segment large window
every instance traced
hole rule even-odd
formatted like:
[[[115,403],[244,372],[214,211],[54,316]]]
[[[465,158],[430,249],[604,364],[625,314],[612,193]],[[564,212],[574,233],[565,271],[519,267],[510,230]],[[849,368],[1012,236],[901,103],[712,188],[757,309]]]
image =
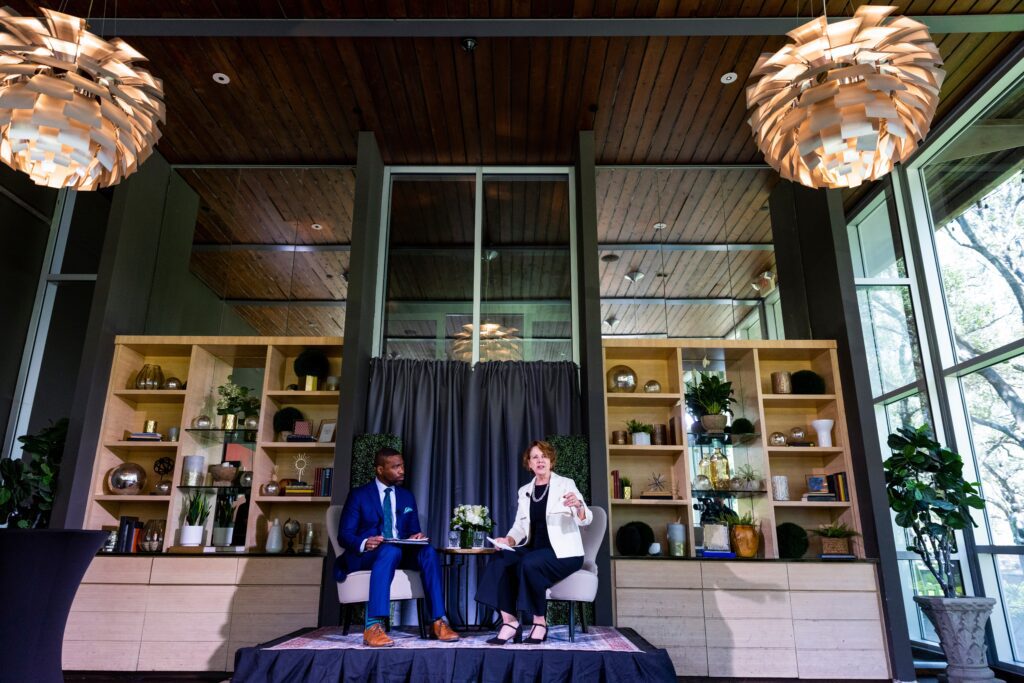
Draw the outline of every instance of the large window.
[[[509,360],[573,360],[573,225],[572,186],[567,168],[493,169],[404,169],[395,167],[388,170],[387,259],[381,353],[390,358],[448,359],[478,362]]]

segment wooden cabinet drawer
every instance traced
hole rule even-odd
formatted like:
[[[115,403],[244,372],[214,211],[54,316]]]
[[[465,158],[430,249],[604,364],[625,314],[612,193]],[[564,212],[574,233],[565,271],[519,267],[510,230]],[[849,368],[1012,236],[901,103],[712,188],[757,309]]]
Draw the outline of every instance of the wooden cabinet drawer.
[[[701,647],[669,647],[665,648],[671,660],[677,676],[686,677],[702,677],[708,675],[707,648]]]
[[[234,584],[236,576],[239,559],[235,557],[215,558],[206,558],[192,557],[190,558],[154,558],[151,579],[151,584],[186,584],[199,585],[222,584]]]
[[[123,584],[80,584],[71,608],[71,612],[125,612],[140,613],[145,611],[150,587],[145,585]]]
[[[142,641],[209,642],[220,640],[226,641],[229,635],[231,615],[226,613],[162,612],[158,613],[150,612],[145,615],[145,621],[142,633]]]
[[[797,650],[885,650],[886,646],[884,635],[880,621],[867,619],[858,620],[817,619],[819,620],[797,620],[793,622],[796,640]]]
[[[148,584],[154,557],[107,557],[97,556],[92,561],[81,583],[134,584]]]
[[[241,585],[279,584],[284,585],[320,585],[321,581],[324,561],[323,557],[312,557],[308,558],[239,558],[235,583]]]
[[[615,583],[617,587],[666,588],[701,588],[701,564],[697,562],[678,561],[674,562],[651,560],[614,560]]]
[[[722,619],[791,619],[790,593],[780,591],[747,591],[719,590],[717,591],[703,591],[704,613],[707,618]]]
[[[872,651],[860,650],[848,651],[830,650],[797,650],[797,658],[800,678],[833,680],[848,679],[879,679],[890,679],[888,660],[884,650]]]
[[[705,622],[707,647],[723,647],[727,648],[746,647],[773,648],[794,648],[795,644],[793,622],[789,619],[748,619],[738,618],[726,620],[709,618]]]
[[[670,618],[647,616],[630,616],[623,618],[618,618],[617,626],[623,628],[632,628],[643,638],[657,647],[684,647],[705,646],[705,620],[701,617],[674,617]]]
[[[789,587],[786,565],[763,562],[752,563],[736,562],[705,562],[702,567],[702,584],[705,589],[773,590],[785,590]]]
[[[73,611],[69,614],[64,633],[64,641],[114,641],[118,640],[131,641],[141,641],[143,627],[144,614],[141,609],[134,612]]]
[[[166,585],[164,586],[151,586],[146,609],[147,613],[175,612],[208,613],[229,613],[236,593],[239,589],[233,586],[214,585],[210,586],[196,585]]]
[[[796,678],[798,671],[796,652],[790,649],[755,648],[751,647],[724,648],[711,647],[707,648],[708,665],[708,675],[712,677],[763,678]]]
[[[66,671],[133,671],[137,669],[140,647],[139,641],[120,640],[112,641],[65,641],[62,650],[62,668]]]
[[[880,621],[878,598],[877,592],[808,592],[796,591],[791,594],[793,619],[815,620],[823,616],[836,620],[857,620],[864,619]]]
[[[210,642],[197,642],[156,641],[141,643],[138,661],[138,671],[225,671],[227,666],[227,655],[228,645],[226,641]]]
[[[320,586],[305,586],[269,585],[267,586],[239,586],[236,590],[231,610],[235,614],[297,614],[317,613],[319,607]]]
[[[703,617],[704,611],[700,591],[694,590],[618,588],[616,592],[616,613],[619,621],[628,616],[667,617]]]
[[[303,628],[317,626],[318,616],[316,610],[307,613],[287,614],[237,614],[232,616],[228,641],[242,641],[250,643],[262,643]]]
[[[788,563],[789,586],[791,590],[820,591],[873,591],[877,589],[875,577],[875,564],[810,563]]]

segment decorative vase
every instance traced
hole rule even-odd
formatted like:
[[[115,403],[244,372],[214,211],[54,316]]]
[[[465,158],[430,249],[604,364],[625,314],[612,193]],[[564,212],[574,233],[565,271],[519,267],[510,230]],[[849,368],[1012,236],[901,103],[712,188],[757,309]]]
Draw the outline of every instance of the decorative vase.
[[[822,554],[827,555],[850,555],[849,538],[839,538],[821,537],[822,550]]]
[[[212,545],[220,547],[229,546],[232,544],[232,540],[234,528],[232,527],[217,527],[213,527]]]
[[[631,500],[632,496],[632,486],[623,486],[623,500]]]
[[[235,414],[227,414],[222,416],[222,429],[227,430],[233,430],[237,429],[238,423],[238,416]]]
[[[608,370],[606,377],[606,388],[608,393],[632,393],[636,391],[637,385],[637,376],[635,371],[630,367],[623,365],[617,365]]]
[[[205,525],[190,525],[186,524],[182,526],[180,534],[180,544],[183,546],[196,546],[203,545]]]
[[[232,485],[239,469],[235,465],[227,463],[221,463],[209,466],[209,471],[212,477],[214,486],[228,486]]]
[[[166,526],[165,520],[161,519],[147,521],[144,526],[142,535],[141,548],[144,552],[158,552],[162,550]]]
[[[134,389],[153,390],[160,389],[164,383],[164,377],[160,365],[150,364],[145,364],[136,377],[134,385]]]
[[[752,525],[733,525],[730,529],[730,538],[733,550],[738,557],[747,559],[756,557],[759,547],[759,535],[756,527]]]
[[[780,371],[771,373],[771,378],[772,392],[775,394],[791,394],[792,390],[791,373],[787,371]]]
[[[995,598],[979,597],[952,598],[915,596],[914,600],[934,626],[947,660],[946,677],[952,682],[990,680],[996,679],[987,663],[987,651],[985,639],[986,623],[995,604]]]
[[[811,427],[817,432],[817,445],[820,447],[833,447],[831,431],[834,424],[834,420],[828,419],[819,419],[811,421]]]
[[[642,390],[646,393],[660,393],[662,389],[660,382],[652,379],[645,383]]]
[[[724,414],[718,414],[716,415],[705,415],[700,417],[700,423],[706,432],[715,433],[723,433],[727,422],[727,416]]]
[[[774,475],[772,478],[772,491],[774,500],[779,501],[786,501],[790,500],[788,484],[788,477],[784,475]]]
[[[637,432],[631,434],[632,441],[633,445],[641,446],[646,445],[651,445],[651,435],[645,432]]]
[[[205,482],[205,455],[186,455],[183,459],[183,466],[181,482],[181,486],[202,486]]]
[[[279,519],[275,518],[270,526],[265,546],[265,552],[273,554],[281,553],[283,549],[283,531]]]
[[[654,427],[654,433],[652,437],[652,444],[657,445],[668,445],[668,432],[667,425],[663,424],[656,424]]]
[[[612,445],[625,445],[627,442],[627,432],[623,430],[616,430],[612,432]]]
[[[473,546],[473,539],[474,529],[469,528],[460,530],[460,543],[459,547],[462,549],[471,549]]]
[[[110,493],[118,495],[138,495],[144,490],[147,478],[145,469],[136,463],[126,462],[111,469],[107,474],[106,483]]]
[[[683,524],[679,523],[669,523],[667,526],[667,534],[669,549],[669,555],[675,557],[680,557],[685,556],[685,528]]]
[[[727,525],[713,524],[702,525],[704,547],[706,550],[729,551],[730,547],[729,527]]]

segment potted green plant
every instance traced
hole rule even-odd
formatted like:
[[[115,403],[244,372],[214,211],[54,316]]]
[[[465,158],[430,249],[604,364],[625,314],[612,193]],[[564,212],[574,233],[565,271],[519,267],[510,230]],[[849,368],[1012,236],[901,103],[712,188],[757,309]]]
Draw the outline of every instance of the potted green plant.
[[[627,430],[630,435],[631,441],[633,445],[650,445],[652,436],[654,431],[653,425],[630,419],[626,422]]]
[[[958,454],[943,447],[931,437],[929,425],[915,429],[901,428],[889,435],[887,442],[893,453],[884,463],[888,500],[898,526],[911,530],[914,538],[908,550],[917,554],[936,580],[942,592],[941,596],[915,596],[914,600],[933,624],[948,662],[947,675],[950,680],[973,680],[993,677],[986,662],[985,626],[995,603],[993,598],[964,596],[958,593],[958,584],[953,556],[956,541],[955,532],[974,524],[971,509],[984,509],[985,502],[978,494],[977,484],[968,482],[963,477],[963,458]]]
[[[745,491],[756,491],[763,488],[763,481],[761,473],[748,463],[745,463],[738,466],[730,483],[734,490]]]
[[[730,405],[735,402],[733,395],[732,383],[721,379],[717,375],[701,372],[699,382],[691,382],[686,385],[686,404],[691,414],[700,420],[701,425],[706,432],[719,433],[724,432],[727,420],[727,415],[732,413]]]
[[[206,521],[211,511],[211,506],[208,495],[202,490],[193,490],[185,500],[185,520],[180,533],[180,542],[182,546],[196,546],[203,545]]]
[[[811,532],[822,540],[822,555],[851,555],[850,539],[860,535],[857,531],[851,528],[847,524],[840,522],[834,522],[821,525]]]
[[[258,415],[260,404],[259,396],[249,394],[252,390],[248,387],[235,384],[233,380],[233,376],[229,376],[226,384],[218,386],[217,414],[223,416],[222,428],[226,430],[238,429],[238,418],[240,414],[244,418],[254,417]]]
[[[233,537],[234,515],[235,510],[234,501],[234,496],[227,495],[217,497],[215,506],[212,545],[217,546],[228,546],[232,544]]]
[[[709,500],[708,505],[701,517],[701,528],[703,540],[703,545],[706,550],[719,551],[731,551],[731,545],[729,529],[729,521],[734,514],[729,508],[719,509]]]
[[[723,520],[728,522],[730,543],[733,550],[739,558],[749,559],[756,557],[759,549],[759,535],[756,521],[751,512],[740,515],[730,509]]]
[[[631,480],[627,477],[620,477],[620,484],[622,487],[624,500],[630,500],[632,497],[632,489]]]

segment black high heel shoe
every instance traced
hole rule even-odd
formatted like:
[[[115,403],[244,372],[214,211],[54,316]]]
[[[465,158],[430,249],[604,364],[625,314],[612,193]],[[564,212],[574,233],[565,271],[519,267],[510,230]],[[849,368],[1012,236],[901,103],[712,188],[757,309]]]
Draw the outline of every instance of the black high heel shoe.
[[[503,623],[501,627],[499,627],[499,633],[501,628],[507,627],[515,629],[513,635],[508,638],[504,639],[499,638],[497,635],[485,641],[488,645],[505,645],[510,641],[517,644],[523,642],[522,634],[523,630],[523,626],[520,621],[514,628],[511,623]]]
[[[548,634],[548,629],[547,625],[541,624],[534,624],[530,632],[530,636],[522,640],[522,644],[528,644],[532,645],[536,644],[540,644],[547,640]],[[544,629],[543,637],[539,638],[535,638],[534,635],[535,631],[540,628]]]

